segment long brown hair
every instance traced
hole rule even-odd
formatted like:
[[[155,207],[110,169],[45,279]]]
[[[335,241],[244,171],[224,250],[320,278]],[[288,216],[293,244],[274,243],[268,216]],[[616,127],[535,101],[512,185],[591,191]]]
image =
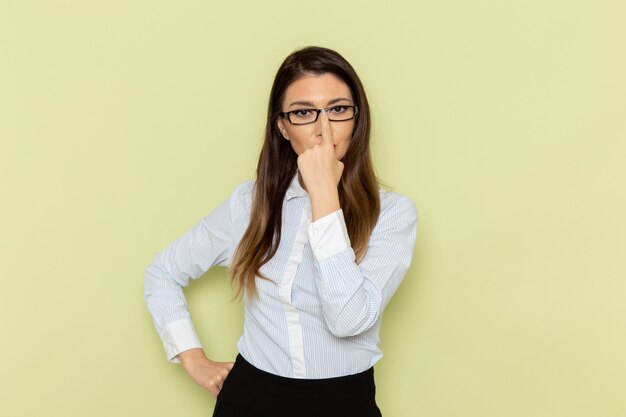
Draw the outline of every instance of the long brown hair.
[[[370,151],[370,110],[362,83],[351,65],[339,53],[326,48],[309,46],[295,51],[286,58],[276,73],[269,100],[264,142],[257,167],[257,176],[249,225],[237,247],[229,270],[231,282],[236,284],[237,290],[234,298],[242,295],[244,286],[248,294],[258,298],[255,277],[272,281],[260,272],[260,268],[276,254],[281,240],[282,211],[284,196],[297,170],[297,155],[289,142],[283,138],[277,126],[277,119],[281,111],[284,94],[290,84],[305,75],[331,73],[347,84],[359,109],[349,148],[343,158],[344,168],[338,187],[338,193],[352,247],[358,264],[365,255],[370,235],[378,219],[380,211],[379,184],[374,171]]]

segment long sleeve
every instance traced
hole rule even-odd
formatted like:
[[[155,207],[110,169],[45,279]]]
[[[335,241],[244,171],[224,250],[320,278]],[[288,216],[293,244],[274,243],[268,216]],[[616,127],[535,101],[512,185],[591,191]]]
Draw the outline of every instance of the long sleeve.
[[[331,332],[338,337],[354,336],[366,331],[374,325],[402,281],[410,265],[417,235],[417,209],[412,200],[396,193],[386,197],[395,199],[383,209],[370,238],[365,258],[357,265],[355,261],[355,254],[351,246],[342,209],[308,224],[309,239],[317,262],[318,270],[316,284],[322,300],[322,307],[325,320]]]
[[[202,346],[193,325],[182,288],[188,285],[190,279],[196,279],[201,276],[210,268],[217,265],[226,266],[231,259],[232,227],[230,208],[231,196],[208,215],[200,220],[193,228],[177,239],[156,255],[145,271],[144,282],[144,298],[158,333],[163,343],[167,358],[170,362],[179,363],[178,354],[183,351]]]

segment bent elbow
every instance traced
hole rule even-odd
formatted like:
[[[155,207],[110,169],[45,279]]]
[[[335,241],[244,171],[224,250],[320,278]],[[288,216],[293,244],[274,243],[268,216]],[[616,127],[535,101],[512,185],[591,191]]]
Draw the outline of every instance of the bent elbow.
[[[360,335],[372,328],[377,321],[379,316],[378,309],[364,314],[361,318],[350,317],[344,314],[338,316],[335,320],[331,322],[327,319],[327,324],[330,331],[335,337],[343,338]]]

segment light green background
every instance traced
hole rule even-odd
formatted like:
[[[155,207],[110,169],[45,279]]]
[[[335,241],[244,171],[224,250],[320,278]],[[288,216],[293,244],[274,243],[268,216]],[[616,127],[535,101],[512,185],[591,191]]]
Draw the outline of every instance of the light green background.
[[[270,84],[281,60],[295,48],[311,44],[331,47],[344,55],[361,75],[373,107],[375,164],[381,180],[415,200],[420,215],[414,263],[385,314],[381,338],[385,356],[376,366],[377,398],[385,417],[626,417],[626,243],[625,198],[626,112],[625,3],[621,1],[332,1],[3,1],[0,7],[1,271],[0,416],[209,416],[215,400],[186,376],[182,367],[168,363],[143,301],[143,273],[153,256],[229,196],[235,184],[254,177]],[[210,358],[232,361],[242,326],[242,304],[231,303],[225,270],[216,268],[186,289],[192,315]]]

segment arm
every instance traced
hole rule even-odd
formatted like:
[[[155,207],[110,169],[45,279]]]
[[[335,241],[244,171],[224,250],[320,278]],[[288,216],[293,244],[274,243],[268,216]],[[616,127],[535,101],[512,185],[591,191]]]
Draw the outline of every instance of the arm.
[[[342,210],[335,211],[309,224],[308,229],[310,242],[317,261],[318,271],[316,284],[322,300],[322,307],[326,322],[331,332],[338,337],[345,337],[357,335],[371,328],[376,322],[400,284],[411,263],[417,232],[417,210],[414,203],[406,197],[397,194],[386,197],[396,199],[383,210],[370,238],[366,255],[360,264],[356,265],[354,252],[351,246]]]
[[[190,316],[182,287],[186,287],[192,279],[197,279],[213,266],[218,265],[226,266],[231,256],[232,225],[230,211],[231,196],[208,215],[200,220],[193,228],[177,239],[156,255],[146,270],[144,280],[144,298],[158,333],[162,341],[169,361],[179,363],[178,353],[195,348],[202,348]]]
[[[305,187],[311,199],[311,220],[308,226],[309,240],[317,261],[318,272],[316,282],[326,323],[332,333],[338,337],[354,336],[366,331],[375,324],[401,282],[411,262],[417,231],[417,210],[412,200],[397,194],[388,194],[385,198],[393,198],[385,206],[371,235],[365,257],[360,264],[356,264],[339,201],[337,188],[344,166],[334,149],[333,134],[327,115],[323,113],[321,117],[321,131],[322,141],[307,149],[298,156],[298,165]]]

